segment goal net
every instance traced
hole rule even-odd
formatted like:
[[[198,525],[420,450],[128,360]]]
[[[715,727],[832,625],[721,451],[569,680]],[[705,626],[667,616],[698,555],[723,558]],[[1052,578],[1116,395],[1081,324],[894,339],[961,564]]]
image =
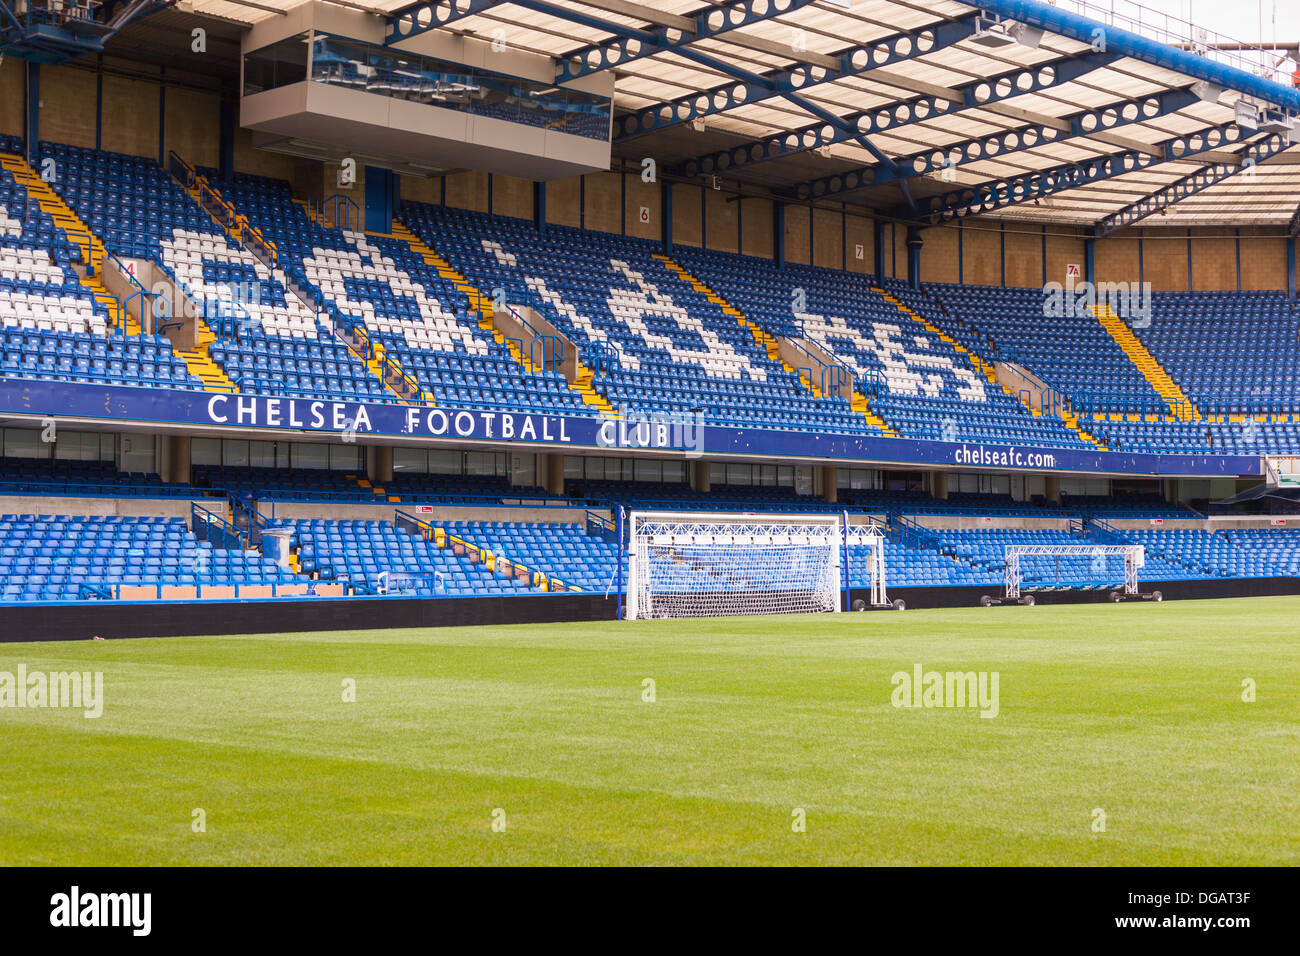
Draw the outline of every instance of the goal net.
[[[629,515],[627,619],[793,613],[836,612],[841,611],[842,554],[847,539],[841,515],[773,515],[672,512],[633,512]]]

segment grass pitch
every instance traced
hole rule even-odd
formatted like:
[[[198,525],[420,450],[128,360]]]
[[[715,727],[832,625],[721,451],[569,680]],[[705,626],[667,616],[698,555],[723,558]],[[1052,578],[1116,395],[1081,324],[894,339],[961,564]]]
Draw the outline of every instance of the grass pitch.
[[[103,671],[105,703],[98,720],[71,709],[0,709],[0,862],[7,864],[1295,864],[1300,861],[1300,598],[785,617],[0,645],[0,671]],[[999,672],[999,714],[990,720],[974,709],[893,707],[892,674],[925,669]],[[1242,701],[1247,677],[1257,685],[1255,702]],[[343,702],[346,680],[355,681],[356,702]]]

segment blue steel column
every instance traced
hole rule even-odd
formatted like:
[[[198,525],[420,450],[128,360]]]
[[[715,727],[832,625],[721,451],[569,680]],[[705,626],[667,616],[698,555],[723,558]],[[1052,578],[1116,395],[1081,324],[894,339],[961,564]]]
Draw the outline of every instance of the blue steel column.
[[[663,182],[661,186],[661,242],[665,254],[670,254],[673,246],[673,191],[671,183]]]
[[[908,227],[906,242],[908,251],[907,256],[908,281],[911,288],[919,290],[921,281],[920,272],[920,255],[923,244],[923,240],[920,230],[915,227]]]
[[[1288,275],[1288,285],[1289,297],[1294,301],[1297,297],[1297,268],[1296,245],[1296,238],[1293,236],[1288,238],[1287,243]]]
[[[27,61],[27,109],[25,129],[27,159],[34,165],[37,160],[37,156],[39,137],[39,120],[40,98],[39,92],[40,70],[40,64],[33,61]]]
[[[777,268],[783,268],[785,261],[785,214],[786,208],[784,203],[779,201],[773,201],[773,254]]]

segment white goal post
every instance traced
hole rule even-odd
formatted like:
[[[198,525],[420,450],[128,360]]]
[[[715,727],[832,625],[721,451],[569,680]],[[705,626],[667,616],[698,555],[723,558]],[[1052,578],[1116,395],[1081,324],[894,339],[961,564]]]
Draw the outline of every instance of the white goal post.
[[[871,604],[885,605],[884,537],[875,526],[851,526],[843,514],[769,514],[641,511],[628,514],[626,619],[792,613],[839,612],[846,582],[844,559],[861,564],[871,591]]]
[[[1085,544],[1075,545],[1053,544],[1027,545],[1007,544],[1005,548],[1005,598],[1013,600],[1020,598],[1024,579],[1021,559],[1025,557],[1090,558],[1122,555],[1124,559],[1124,593],[1130,595],[1138,594],[1137,571],[1144,565],[1145,551],[1142,545]]]

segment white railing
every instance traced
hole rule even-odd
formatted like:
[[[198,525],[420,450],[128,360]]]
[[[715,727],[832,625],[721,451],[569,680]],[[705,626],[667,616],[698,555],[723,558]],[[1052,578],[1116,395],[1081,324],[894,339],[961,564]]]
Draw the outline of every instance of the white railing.
[[[1298,65],[1287,69],[1285,60],[1295,51],[1275,49],[1266,43],[1246,43],[1194,24],[1177,16],[1149,8],[1130,0],[1044,0],[1050,5],[1167,45],[1192,51],[1215,62],[1234,67],[1288,86],[1292,84],[1291,73]]]

